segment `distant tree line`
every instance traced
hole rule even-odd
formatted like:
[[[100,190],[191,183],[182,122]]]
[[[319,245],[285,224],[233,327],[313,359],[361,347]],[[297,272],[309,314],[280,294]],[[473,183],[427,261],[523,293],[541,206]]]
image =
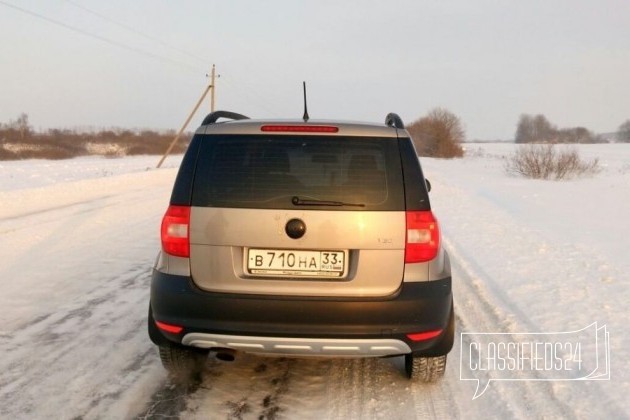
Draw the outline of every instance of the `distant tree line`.
[[[618,141],[628,143],[630,143],[630,118],[623,123],[619,126],[617,136]]]
[[[516,128],[515,143],[602,143],[607,141],[604,137],[593,133],[585,127],[559,128],[553,124],[542,114],[534,115],[522,114]],[[630,142],[630,119],[619,126],[617,137],[618,141],[625,142]]]
[[[602,136],[594,134],[584,127],[563,128],[559,129],[554,125],[542,114],[534,115],[522,114],[516,128],[515,142],[523,144],[515,153],[507,159],[505,169],[509,173],[536,179],[567,179],[575,177],[590,176],[597,174],[601,169],[598,158],[590,161],[582,160],[576,147],[561,147],[555,145],[570,143],[603,143],[608,141]],[[630,129],[630,121],[627,121],[628,128]]]
[[[0,122],[0,160],[35,159],[64,159],[87,155],[100,155],[108,157],[120,157],[128,155],[159,155],[163,154],[175,135],[174,131],[159,132],[150,130],[133,130],[114,128],[91,132],[79,132],[75,130],[61,129],[50,129],[44,132],[35,132],[29,124],[28,115],[23,113],[16,120],[12,120],[5,124]],[[173,150],[173,154],[184,152],[192,136],[188,133],[182,136]]]

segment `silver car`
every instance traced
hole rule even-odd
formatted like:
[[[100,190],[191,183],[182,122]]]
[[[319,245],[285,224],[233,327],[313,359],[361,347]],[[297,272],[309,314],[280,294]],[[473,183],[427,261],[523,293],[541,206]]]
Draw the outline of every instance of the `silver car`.
[[[379,357],[404,356],[407,376],[429,382],[444,375],[447,354],[453,345],[454,319],[449,258],[442,246],[438,221],[431,210],[426,182],[411,139],[398,115],[389,114],[384,125],[333,121],[293,120],[274,121],[249,119],[239,114],[220,111],[208,115],[196,132],[184,156],[161,228],[162,248],[153,271],[148,327],[151,340],[157,345],[164,367],[175,376],[190,375],[200,370],[209,353],[223,360],[232,360],[240,352],[296,357]]]

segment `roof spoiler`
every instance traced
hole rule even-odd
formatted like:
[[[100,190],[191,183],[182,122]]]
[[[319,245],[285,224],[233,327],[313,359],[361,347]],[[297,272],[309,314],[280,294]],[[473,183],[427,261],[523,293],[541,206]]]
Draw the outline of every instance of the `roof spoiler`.
[[[208,114],[204,119],[201,125],[205,125],[212,124],[216,123],[218,119],[223,118],[234,120],[239,120],[250,119],[247,116],[233,112],[227,111],[215,111]]]
[[[399,129],[404,129],[405,127],[403,122],[399,115],[395,113],[390,113],[386,115],[385,123],[386,125],[392,127]]]

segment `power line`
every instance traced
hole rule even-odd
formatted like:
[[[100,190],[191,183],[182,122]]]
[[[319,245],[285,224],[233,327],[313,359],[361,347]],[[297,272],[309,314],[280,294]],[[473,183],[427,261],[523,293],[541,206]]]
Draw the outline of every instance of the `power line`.
[[[251,86],[243,88],[239,87],[237,83],[233,83],[227,78],[222,77],[222,81],[243,94],[247,96],[254,102],[256,102],[256,106],[274,116],[278,117],[280,115],[271,109],[268,105],[268,101],[263,98],[257,91],[251,88]],[[242,81],[240,83],[245,85],[248,84]]]
[[[0,0],[0,4],[32,16],[81,34],[120,48],[128,50],[160,61],[167,62],[178,66],[197,71],[198,69],[185,63],[166,57],[136,48],[119,42],[75,27],[45,16],[36,12],[19,7],[1,0]]]
[[[13,9],[56,25],[117,47],[161,61],[176,65],[197,72],[198,68],[182,62],[163,56],[156,54],[95,34],[48,17],[36,12],[0,0],[0,4]],[[71,0],[65,0],[70,4],[98,17],[143,37],[196,59],[200,61],[207,62],[202,58],[184,50],[168,44],[159,39],[143,33],[92,10],[78,4]],[[255,89],[250,86],[242,88],[235,83],[225,80],[229,85],[256,102],[260,108],[273,115],[279,115],[268,106],[268,100],[265,100]]]
[[[101,19],[111,23],[137,35],[144,37],[144,38],[158,43],[163,46],[179,52],[202,62],[207,65],[208,61],[205,59],[199,56],[177,47],[169,44],[157,38],[150,35],[144,33],[132,27],[125,24],[119,22],[111,18],[100,13],[78,4],[71,0],[67,0],[65,1],[76,7]]]

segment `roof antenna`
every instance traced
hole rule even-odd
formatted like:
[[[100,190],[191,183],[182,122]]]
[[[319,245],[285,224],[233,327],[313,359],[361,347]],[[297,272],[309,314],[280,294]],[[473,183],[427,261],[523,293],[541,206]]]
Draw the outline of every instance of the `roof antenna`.
[[[306,89],[306,84],[304,80],[303,82],[304,101],[304,110],[303,119],[305,123],[308,122],[309,118],[308,112],[307,109]]]

